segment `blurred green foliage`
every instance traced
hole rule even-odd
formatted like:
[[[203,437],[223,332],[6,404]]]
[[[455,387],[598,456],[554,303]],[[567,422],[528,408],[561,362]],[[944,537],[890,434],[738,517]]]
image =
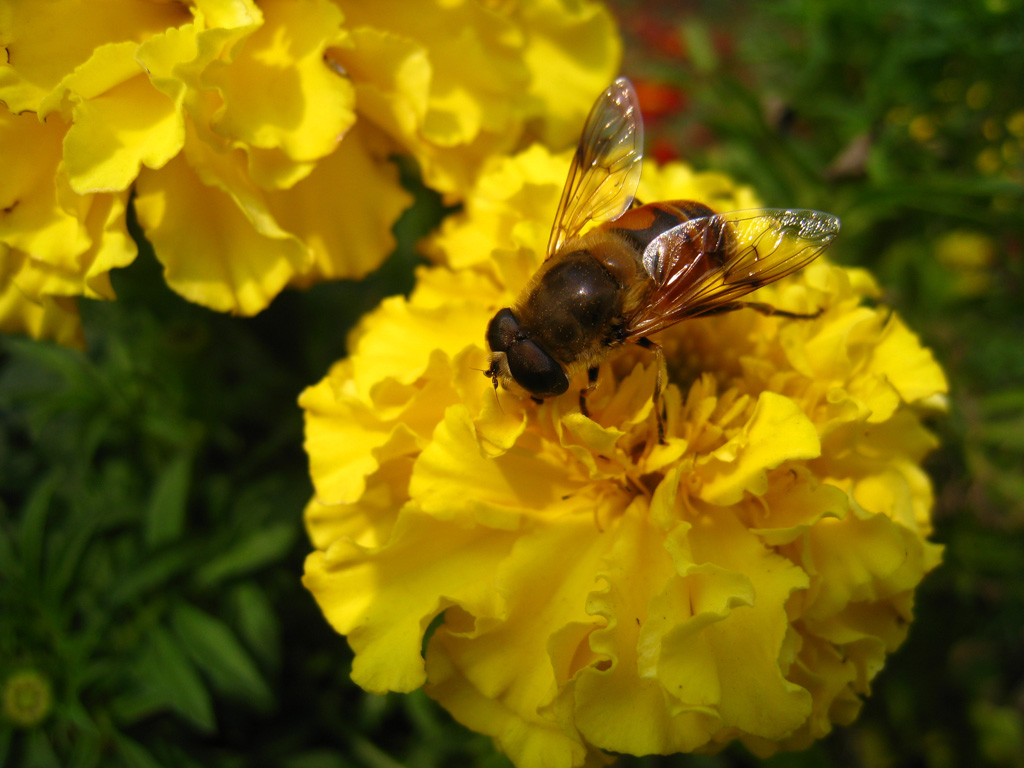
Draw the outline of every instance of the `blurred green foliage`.
[[[441,203],[406,174],[418,202],[398,224],[399,248],[380,271],[361,283],[336,283],[285,295],[254,320],[219,316],[182,301],[165,287],[150,251],[114,278],[118,303],[82,303],[89,348],[85,354],[9,337],[0,344],[0,686],[27,719],[0,721],[0,764],[22,766],[283,766],[287,768],[508,766],[484,738],[467,733],[422,695],[377,697],[363,694],[348,680],[350,654],[298,581],[308,547],[298,519],[310,489],[296,397],[344,353],[345,331],[384,296],[411,288],[415,242],[441,219]],[[945,564],[922,586],[910,639],[884,669],[859,721],[807,751],[768,760],[773,766],[1024,766],[1024,308],[1020,301],[1024,272],[1024,5],[1018,1],[837,0],[684,4],[618,0],[616,7],[627,39],[626,74],[676,90],[679,108],[648,118],[648,155],[679,154],[700,168],[721,170],[755,187],[769,205],[820,207],[842,216],[844,232],[831,258],[873,270],[894,305],[933,349],[952,379],[951,413],[933,425],[944,444],[928,463],[937,488],[936,538],[947,545]],[[623,758],[624,766],[752,766],[759,762],[737,747],[717,756]],[[50,711],[37,723],[32,702]]]

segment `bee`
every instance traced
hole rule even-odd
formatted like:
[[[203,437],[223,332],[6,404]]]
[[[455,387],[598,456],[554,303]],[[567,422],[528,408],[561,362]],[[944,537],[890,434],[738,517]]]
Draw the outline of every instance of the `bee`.
[[[679,200],[641,204],[634,199],[642,168],[643,125],[635,91],[628,80],[620,77],[598,98],[587,119],[558,206],[544,261],[511,306],[500,309],[487,326],[486,339],[490,352],[487,374],[493,384],[541,400],[565,393],[574,377],[587,371],[589,384],[580,394],[581,410],[586,413],[584,394],[595,384],[599,366],[614,349],[633,343],[657,353],[660,370],[654,398],[660,393],[662,351],[649,337],[683,320],[746,308],[789,317],[815,317],[781,311],[765,304],[739,300],[754,290],[796,272],[821,254],[840,231],[837,216],[812,210],[761,209],[719,214],[699,202]]]

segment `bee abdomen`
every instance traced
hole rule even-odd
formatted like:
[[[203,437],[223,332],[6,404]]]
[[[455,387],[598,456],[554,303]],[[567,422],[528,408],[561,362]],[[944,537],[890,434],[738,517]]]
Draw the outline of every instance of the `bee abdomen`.
[[[694,201],[679,200],[646,204],[625,212],[622,216],[606,225],[609,229],[628,241],[641,254],[656,237],[688,220],[714,215],[714,211],[702,204]]]

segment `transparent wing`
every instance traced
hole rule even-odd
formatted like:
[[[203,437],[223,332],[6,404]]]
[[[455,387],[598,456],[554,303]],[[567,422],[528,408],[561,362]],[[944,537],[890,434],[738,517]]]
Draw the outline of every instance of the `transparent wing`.
[[[618,218],[632,203],[641,174],[643,138],[643,125],[635,90],[627,79],[620,77],[611,84],[595,103],[586,121],[558,207],[548,245],[547,256],[551,256],[567,241],[579,235],[588,221],[603,222]]]
[[[834,240],[840,229],[839,219],[833,215],[811,210],[758,209],[702,217],[685,222],[654,239],[645,250],[642,259],[645,268],[654,280],[655,286],[647,300],[626,323],[629,330],[628,341],[636,341],[687,318],[695,317],[726,305],[759,288],[797,271],[819,256]]]

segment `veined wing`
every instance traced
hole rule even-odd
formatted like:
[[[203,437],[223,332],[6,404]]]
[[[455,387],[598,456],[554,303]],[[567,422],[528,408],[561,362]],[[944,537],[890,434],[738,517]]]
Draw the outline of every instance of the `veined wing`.
[[[586,224],[592,221],[599,223],[615,219],[631,206],[640,177],[642,165],[643,125],[636,94],[630,82],[621,76],[598,98],[587,119],[559,203],[547,249],[547,258],[557,252],[563,244],[579,235]]]
[[[839,219],[833,215],[811,210],[757,209],[702,217],[685,222],[661,235],[650,243],[642,257],[644,266],[654,280],[655,286],[646,302],[626,323],[630,333],[626,341],[636,341],[685,319],[699,316],[733,302],[756,289],[796,272],[819,256],[834,240],[840,229]]]

